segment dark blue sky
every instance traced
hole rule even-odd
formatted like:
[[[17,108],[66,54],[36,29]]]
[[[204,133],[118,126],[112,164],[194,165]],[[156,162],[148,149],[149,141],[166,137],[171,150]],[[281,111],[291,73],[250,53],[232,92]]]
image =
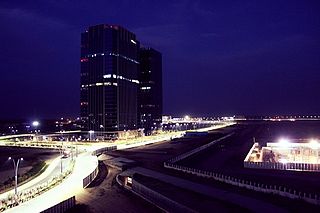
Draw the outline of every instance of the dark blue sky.
[[[150,45],[163,53],[164,113],[180,115],[186,114],[197,115],[222,115],[245,114],[255,115],[294,114],[320,114],[320,2],[311,0],[237,1],[190,1],[114,0],[91,1],[87,0],[44,0],[22,1],[0,0],[0,7],[0,93],[1,97],[0,118],[16,118],[77,116],[79,110],[80,34],[88,26],[102,23],[119,24],[135,33],[142,44]]]

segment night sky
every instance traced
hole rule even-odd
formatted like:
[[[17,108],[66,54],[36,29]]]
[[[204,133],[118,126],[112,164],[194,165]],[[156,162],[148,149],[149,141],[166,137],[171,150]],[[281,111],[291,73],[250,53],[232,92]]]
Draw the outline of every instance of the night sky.
[[[91,1],[87,0],[42,0],[22,1],[0,0],[0,92],[1,98],[0,119],[17,118],[52,118],[64,116],[79,116],[80,64],[80,33],[89,26],[103,23],[118,24],[135,33],[142,44],[151,46],[163,53],[163,73],[164,113],[176,115],[233,115],[320,114],[320,2],[315,0],[235,1],[190,1],[112,0]]]

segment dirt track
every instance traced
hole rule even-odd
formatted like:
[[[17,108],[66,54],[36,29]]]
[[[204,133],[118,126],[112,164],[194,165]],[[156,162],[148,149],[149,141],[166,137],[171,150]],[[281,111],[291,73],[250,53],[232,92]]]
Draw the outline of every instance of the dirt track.
[[[74,212],[105,212],[110,212],[125,213],[130,212],[134,213],[153,212],[160,212],[159,209],[146,202],[140,198],[132,194],[119,187],[115,180],[115,176],[118,174],[118,170],[112,168],[108,168],[102,163],[100,163],[100,171],[96,180],[86,189],[84,191],[81,195],[76,197],[78,204],[82,204],[75,208]]]

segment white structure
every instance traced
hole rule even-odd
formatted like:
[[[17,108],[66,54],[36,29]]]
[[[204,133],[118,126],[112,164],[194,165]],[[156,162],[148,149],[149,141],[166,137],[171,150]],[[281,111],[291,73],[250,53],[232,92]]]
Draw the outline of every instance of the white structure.
[[[254,143],[254,144],[247,155],[244,161],[244,167],[249,168],[276,169],[286,170],[309,171],[320,171],[320,145],[317,140],[312,139],[308,141],[292,142],[287,139],[281,139],[276,143],[267,143],[266,147],[261,147],[258,143]]]

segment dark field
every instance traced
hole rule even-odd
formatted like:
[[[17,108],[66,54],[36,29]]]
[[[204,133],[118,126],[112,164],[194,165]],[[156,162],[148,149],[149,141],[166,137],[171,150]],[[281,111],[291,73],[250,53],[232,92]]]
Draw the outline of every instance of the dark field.
[[[253,144],[253,137],[255,137],[258,143],[274,142],[283,137],[295,139],[299,139],[320,138],[320,122],[314,121],[300,121],[298,122],[257,122],[243,123],[239,125],[239,128],[234,136],[226,140],[222,143],[216,146],[214,146],[198,154],[179,162],[179,164],[208,171],[220,172],[232,176],[267,184],[286,186],[290,188],[308,192],[319,193],[320,191],[320,173],[312,172],[287,171],[275,170],[249,169],[243,167],[243,161],[249,150]]]
[[[163,162],[169,160],[169,159],[188,151],[200,146],[206,144],[227,134],[237,129],[234,127],[228,127],[221,130],[217,130],[207,136],[198,137],[182,138],[175,139],[172,141],[166,141],[157,143],[124,150],[116,150],[109,154],[113,156],[119,156],[131,159],[136,161],[144,167],[155,170],[162,171],[167,171],[163,167]]]
[[[139,174],[135,174],[134,179],[139,181],[141,183],[155,191],[171,199],[176,201],[181,204],[194,210],[197,212],[212,212],[213,205],[215,212],[249,212],[249,210],[236,205],[232,204],[219,200],[211,198],[207,196],[190,191],[161,181],[150,177],[141,175]]]
[[[0,172],[7,170],[11,170],[13,169],[13,165],[12,161],[8,161],[8,158],[11,157],[14,159],[23,158],[24,160],[19,164],[19,168],[27,167],[31,166],[35,163],[40,161],[44,161],[58,156],[59,152],[55,150],[40,149],[34,148],[9,147],[4,147],[0,146]]]
[[[134,148],[129,150],[115,151],[111,155],[124,157],[137,161],[140,166],[175,176],[229,191],[235,192],[243,195],[266,201],[290,211],[299,212],[320,212],[318,207],[299,200],[292,200],[278,196],[259,193],[232,186],[208,179],[195,176],[169,169],[163,168],[163,162],[171,158],[207,143],[231,132],[236,132],[233,136],[217,144],[206,150],[177,163],[179,164],[208,171],[220,172],[231,176],[266,184],[271,184],[289,187],[293,189],[300,190],[305,192],[320,193],[320,173],[310,172],[286,171],[275,170],[245,169],[242,162],[253,144],[253,137],[255,137],[257,142],[264,143],[274,141],[281,137],[285,137],[294,139],[305,138],[320,138],[320,122],[312,121],[307,122],[242,122],[235,126],[211,132],[208,137],[182,138],[172,142],[164,142],[146,146]]]

